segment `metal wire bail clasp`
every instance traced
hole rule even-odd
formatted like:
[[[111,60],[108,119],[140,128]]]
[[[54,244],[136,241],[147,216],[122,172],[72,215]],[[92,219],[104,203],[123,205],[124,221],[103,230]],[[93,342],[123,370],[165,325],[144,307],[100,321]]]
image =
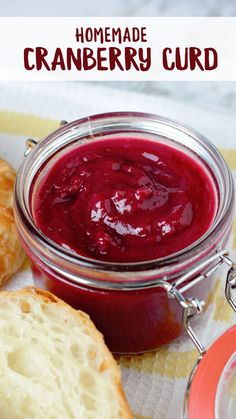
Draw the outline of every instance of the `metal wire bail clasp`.
[[[236,263],[233,263],[228,257],[228,263],[230,266],[230,268],[227,275],[225,290],[225,293],[227,300],[235,312],[236,312],[236,303],[233,297],[232,292],[236,287]]]
[[[68,124],[69,123],[65,120],[61,120],[60,123],[60,127],[62,127]]]
[[[32,149],[38,144],[37,141],[31,138],[30,138],[26,140],[26,149],[24,153],[24,156],[27,157]],[[66,125],[67,125],[68,122],[66,120],[62,120],[61,122],[60,120],[60,127],[62,127]]]
[[[198,338],[193,329],[190,322],[191,320],[202,313],[205,303],[203,300],[199,300],[195,297],[185,298],[181,292],[177,289],[175,284],[173,284],[172,288],[169,292],[169,297],[175,297],[183,308],[182,320],[184,328],[187,333],[202,356],[206,351],[204,347]]]
[[[205,302],[193,297],[186,298],[183,293],[198,283],[207,279],[215,272],[219,269],[221,265],[226,264],[230,267],[227,275],[226,288],[225,293],[228,301],[236,312],[236,302],[233,300],[231,290],[236,287],[236,266],[229,257],[227,250],[221,250],[204,261],[196,267],[180,277],[172,285],[168,292],[169,297],[175,298],[183,308],[182,320],[184,328],[202,356],[206,351],[204,347],[195,333],[191,325],[191,320],[202,313]]]
[[[25,157],[28,156],[28,155],[33,148],[37,145],[37,141],[33,139],[30,138],[26,140],[26,150],[24,154]]]

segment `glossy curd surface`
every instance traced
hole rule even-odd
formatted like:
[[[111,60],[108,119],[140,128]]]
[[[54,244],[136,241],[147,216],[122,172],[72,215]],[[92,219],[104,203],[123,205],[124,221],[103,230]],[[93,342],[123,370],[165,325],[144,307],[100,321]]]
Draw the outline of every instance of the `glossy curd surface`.
[[[44,174],[34,192],[32,203],[33,216],[38,227],[45,235],[58,244],[76,254],[103,261],[128,263],[155,259],[170,255],[189,246],[201,237],[209,228],[213,221],[217,205],[216,194],[213,183],[204,165],[197,159],[178,149],[164,143],[143,138],[129,138],[124,136],[116,139],[111,138],[84,143],[60,154]]]

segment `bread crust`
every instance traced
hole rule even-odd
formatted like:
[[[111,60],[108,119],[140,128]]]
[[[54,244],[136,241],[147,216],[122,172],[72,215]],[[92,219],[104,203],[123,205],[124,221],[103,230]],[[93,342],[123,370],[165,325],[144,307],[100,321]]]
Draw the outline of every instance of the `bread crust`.
[[[15,226],[12,208],[13,202],[13,193],[15,177],[15,172],[9,164],[4,160],[0,158],[0,285],[7,281],[21,266],[25,258],[23,250],[18,239],[17,232]]]
[[[112,372],[113,381],[117,390],[117,395],[121,412],[120,419],[132,419],[133,415],[131,411],[125,396],[122,385],[121,378],[121,373],[119,367],[116,362],[111,353],[105,344],[103,336],[96,328],[89,316],[85,313],[79,310],[74,309],[63,301],[51,293],[47,291],[33,287],[28,287],[23,289],[15,291],[1,291],[0,298],[3,297],[7,299],[22,297],[22,301],[29,296],[33,297],[38,300],[45,304],[57,304],[58,308],[62,307],[64,309],[68,310],[69,314],[80,324],[86,325],[86,329],[90,331],[91,335],[96,342],[96,343],[103,351],[105,361],[104,362],[103,369],[109,368]]]
[[[25,257],[23,250],[19,242],[15,225],[14,219],[13,212],[12,208],[8,208],[0,204],[0,285],[7,281],[15,272],[19,269],[23,262]]]
[[[8,207],[12,207],[13,205],[13,192],[15,177],[15,172],[9,164],[4,160],[0,158],[0,204],[5,206]]]

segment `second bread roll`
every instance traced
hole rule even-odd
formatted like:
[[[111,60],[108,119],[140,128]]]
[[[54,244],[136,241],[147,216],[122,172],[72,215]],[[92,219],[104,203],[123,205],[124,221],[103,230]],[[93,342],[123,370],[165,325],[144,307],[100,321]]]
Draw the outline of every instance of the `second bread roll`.
[[[7,281],[20,267],[24,261],[25,255],[23,250],[19,242],[16,230],[14,218],[13,214],[13,210],[2,205],[0,205],[0,285]]]

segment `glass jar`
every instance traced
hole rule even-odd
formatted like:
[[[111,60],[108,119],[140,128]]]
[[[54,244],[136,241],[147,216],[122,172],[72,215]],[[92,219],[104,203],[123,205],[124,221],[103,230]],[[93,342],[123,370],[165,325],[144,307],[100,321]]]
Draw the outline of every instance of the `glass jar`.
[[[87,312],[97,327],[104,335],[106,343],[112,351],[122,353],[141,352],[151,350],[171,341],[181,335],[184,329],[182,322],[183,310],[200,311],[202,306],[201,302],[207,298],[211,289],[214,271],[222,264],[227,253],[226,249],[232,223],[234,196],[234,192],[232,176],[222,156],[210,142],[194,130],[170,120],[150,114],[124,112],[102,114],[88,117],[66,124],[38,143],[28,139],[28,150],[17,176],[15,191],[14,209],[17,227],[23,246],[31,261],[33,275],[36,286],[49,290],[76,308]],[[31,201],[33,188],[55,159],[69,148],[87,142],[92,142],[105,137],[117,139],[124,134],[129,137],[153,139],[153,141],[164,142],[184,151],[196,159],[200,159],[213,181],[217,190],[218,208],[213,224],[203,236],[190,246],[172,255],[161,259],[124,264],[99,261],[86,257],[75,255],[53,242],[38,229],[34,222],[31,211]]]

